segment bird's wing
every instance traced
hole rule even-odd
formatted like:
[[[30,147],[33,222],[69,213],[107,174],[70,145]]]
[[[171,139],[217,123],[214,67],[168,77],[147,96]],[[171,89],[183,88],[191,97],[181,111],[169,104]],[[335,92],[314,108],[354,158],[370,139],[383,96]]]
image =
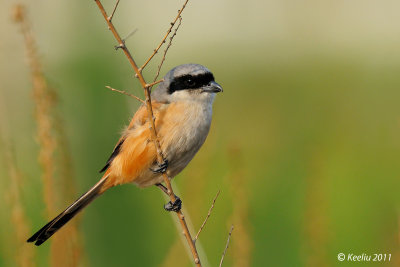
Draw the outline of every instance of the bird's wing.
[[[122,145],[124,142],[126,138],[126,133],[128,130],[132,130],[135,126],[135,124],[143,125],[145,123],[146,119],[147,112],[146,107],[145,105],[141,105],[134,115],[130,122],[130,123],[124,133],[118,141],[115,147],[114,148],[112,153],[108,159],[105,165],[99,172],[101,173],[107,170],[114,159],[119,153]]]
[[[124,136],[120,138],[112,153],[108,159],[105,166],[99,171],[101,173],[107,170],[109,167],[114,158],[119,154],[120,150],[122,145],[125,140],[125,138]]]
[[[151,139],[151,134],[148,123],[148,115],[146,106],[142,105],[137,111],[133,117],[129,125],[115,147],[105,166],[101,171],[105,171],[108,170],[111,175],[107,184],[111,183],[114,185],[129,182],[124,180],[128,178],[133,180],[155,162],[156,158],[156,151],[153,145],[148,145]],[[152,104],[154,115],[157,119],[161,117],[163,103],[153,101]]]

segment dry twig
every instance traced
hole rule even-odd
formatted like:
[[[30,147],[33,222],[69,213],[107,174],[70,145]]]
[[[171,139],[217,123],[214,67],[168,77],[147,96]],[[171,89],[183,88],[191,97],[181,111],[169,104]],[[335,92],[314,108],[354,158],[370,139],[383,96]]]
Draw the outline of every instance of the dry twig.
[[[106,19],[111,22],[117,8],[120,1],[121,0],[117,0],[113,9],[112,14]]]
[[[151,87],[155,85],[164,81],[162,78],[161,80],[155,81],[149,84],[148,86]]]
[[[181,9],[179,11],[178,9],[178,14],[175,18],[173,22],[170,23],[170,26],[171,25],[166,34],[160,43],[157,47],[153,52],[153,53],[140,68],[140,72],[143,70],[152,59],[161,47],[165,42],[167,38],[171,32],[173,27],[178,19],[180,18],[182,13],[186,6],[189,0],[186,0]]]
[[[227,250],[229,246],[230,239],[234,228],[234,226],[232,225],[229,233],[227,241],[226,246],[222,255],[222,256],[219,267],[221,267],[223,263],[225,255],[226,255]]]
[[[156,147],[157,155],[157,160],[160,165],[163,161],[163,157],[156,131],[154,117],[151,103],[150,88],[150,84],[147,84],[141,72],[142,67],[139,69],[130,52],[124,43],[119,34],[112,23],[108,18],[107,14],[103,6],[99,0],[95,0],[96,3],[99,9],[107,23],[110,30],[119,44],[119,46],[123,51],[135,72],[138,79],[140,83],[144,90],[146,99],[146,105],[148,113],[151,129],[152,141]],[[181,210],[176,213],[179,219],[182,229],[184,235],[191,250],[192,255],[196,266],[201,266],[200,259],[198,255],[196,247],[193,241],[185,220],[185,218]],[[164,182],[168,190],[169,195],[171,202],[175,202],[176,198],[171,185],[169,177],[164,173],[163,174]],[[186,0],[184,5],[179,12],[177,17],[174,22],[179,18],[181,13],[189,0]],[[156,50],[154,55],[165,40],[171,30],[169,30],[168,34],[164,38],[160,46]],[[150,61],[153,56],[153,54],[149,59],[146,64]]]
[[[164,52],[162,59],[158,67],[158,69],[156,75],[154,79],[155,82],[160,74],[161,68],[165,60],[166,56],[167,53],[172,44],[173,38],[175,37],[180,26],[182,21],[182,17],[179,17],[179,22],[175,30],[173,35],[171,36],[168,44]]]
[[[139,30],[137,28],[135,29],[128,34],[123,40],[124,40],[124,42]]]
[[[144,101],[138,97],[132,94],[128,93],[125,91],[118,90],[113,88],[109,86],[104,86],[107,88],[111,90],[112,91],[118,92],[125,95],[129,96],[139,101],[144,104],[145,104],[145,101]]]
[[[199,236],[207,222],[209,218],[214,207],[216,201],[220,193],[220,190],[219,190],[213,200],[212,204],[204,221],[195,237],[193,241],[195,243],[197,240]]]

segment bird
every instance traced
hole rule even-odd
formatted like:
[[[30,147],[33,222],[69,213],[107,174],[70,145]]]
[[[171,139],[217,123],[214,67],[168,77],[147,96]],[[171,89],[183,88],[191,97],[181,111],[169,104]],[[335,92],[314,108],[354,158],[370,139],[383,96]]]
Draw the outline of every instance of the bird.
[[[135,184],[141,188],[155,185],[168,194],[167,188],[162,184],[164,172],[171,179],[181,172],[193,158],[205,141],[210,129],[212,117],[212,107],[216,94],[223,91],[222,87],[215,81],[214,76],[209,69],[199,64],[182,64],[170,70],[164,77],[156,89],[151,92],[151,104],[153,109],[154,121],[163,158],[163,162],[159,164],[157,160],[157,151],[151,137],[150,122],[145,103],[141,105],[133,116],[129,124],[123,132],[105,166],[101,169],[100,173],[104,173],[100,180],[90,189],[73,203],[29,238],[26,242],[33,242],[37,246],[41,245],[84,208],[96,198],[112,187],[123,184]],[[178,196],[174,203],[169,202],[163,206],[168,211],[180,211],[182,202]]]

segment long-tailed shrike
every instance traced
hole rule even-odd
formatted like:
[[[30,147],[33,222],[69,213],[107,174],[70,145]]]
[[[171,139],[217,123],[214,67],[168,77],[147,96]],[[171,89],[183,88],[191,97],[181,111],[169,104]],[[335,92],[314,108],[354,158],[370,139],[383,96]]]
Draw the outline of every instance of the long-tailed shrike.
[[[209,132],[212,115],[212,106],[216,93],[222,92],[222,87],[214,81],[214,76],[206,67],[196,64],[185,64],[176,67],[169,71],[157,88],[151,94],[156,127],[163,155],[165,159],[163,164],[158,166],[155,146],[152,142],[147,110],[144,104],[137,111],[113,151],[105,166],[100,172],[105,172],[100,181],[71,205],[32,236],[26,241],[33,242],[38,246],[43,243],[87,205],[97,197],[113,186],[129,183],[133,183],[140,187],[146,187],[157,184],[166,193],[166,188],[161,184],[163,180],[162,173],[165,172],[171,179],[184,169],[197,152],[204,142]],[[165,209],[172,211],[178,211],[182,204],[178,197],[174,204],[170,202],[165,205]]]

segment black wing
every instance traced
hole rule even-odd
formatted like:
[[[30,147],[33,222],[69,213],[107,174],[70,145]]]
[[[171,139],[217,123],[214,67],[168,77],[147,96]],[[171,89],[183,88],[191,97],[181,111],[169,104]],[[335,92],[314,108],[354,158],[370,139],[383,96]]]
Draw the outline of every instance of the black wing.
[[[100,170],[100,174],[101,173],[107,170],[109,167],[114,158],[119,154],[120,150],[122,145],[125,140],[125,138],[124,138],[122,139],[121,139],[114,149],[111,155],[107,161],[106,165]]]

